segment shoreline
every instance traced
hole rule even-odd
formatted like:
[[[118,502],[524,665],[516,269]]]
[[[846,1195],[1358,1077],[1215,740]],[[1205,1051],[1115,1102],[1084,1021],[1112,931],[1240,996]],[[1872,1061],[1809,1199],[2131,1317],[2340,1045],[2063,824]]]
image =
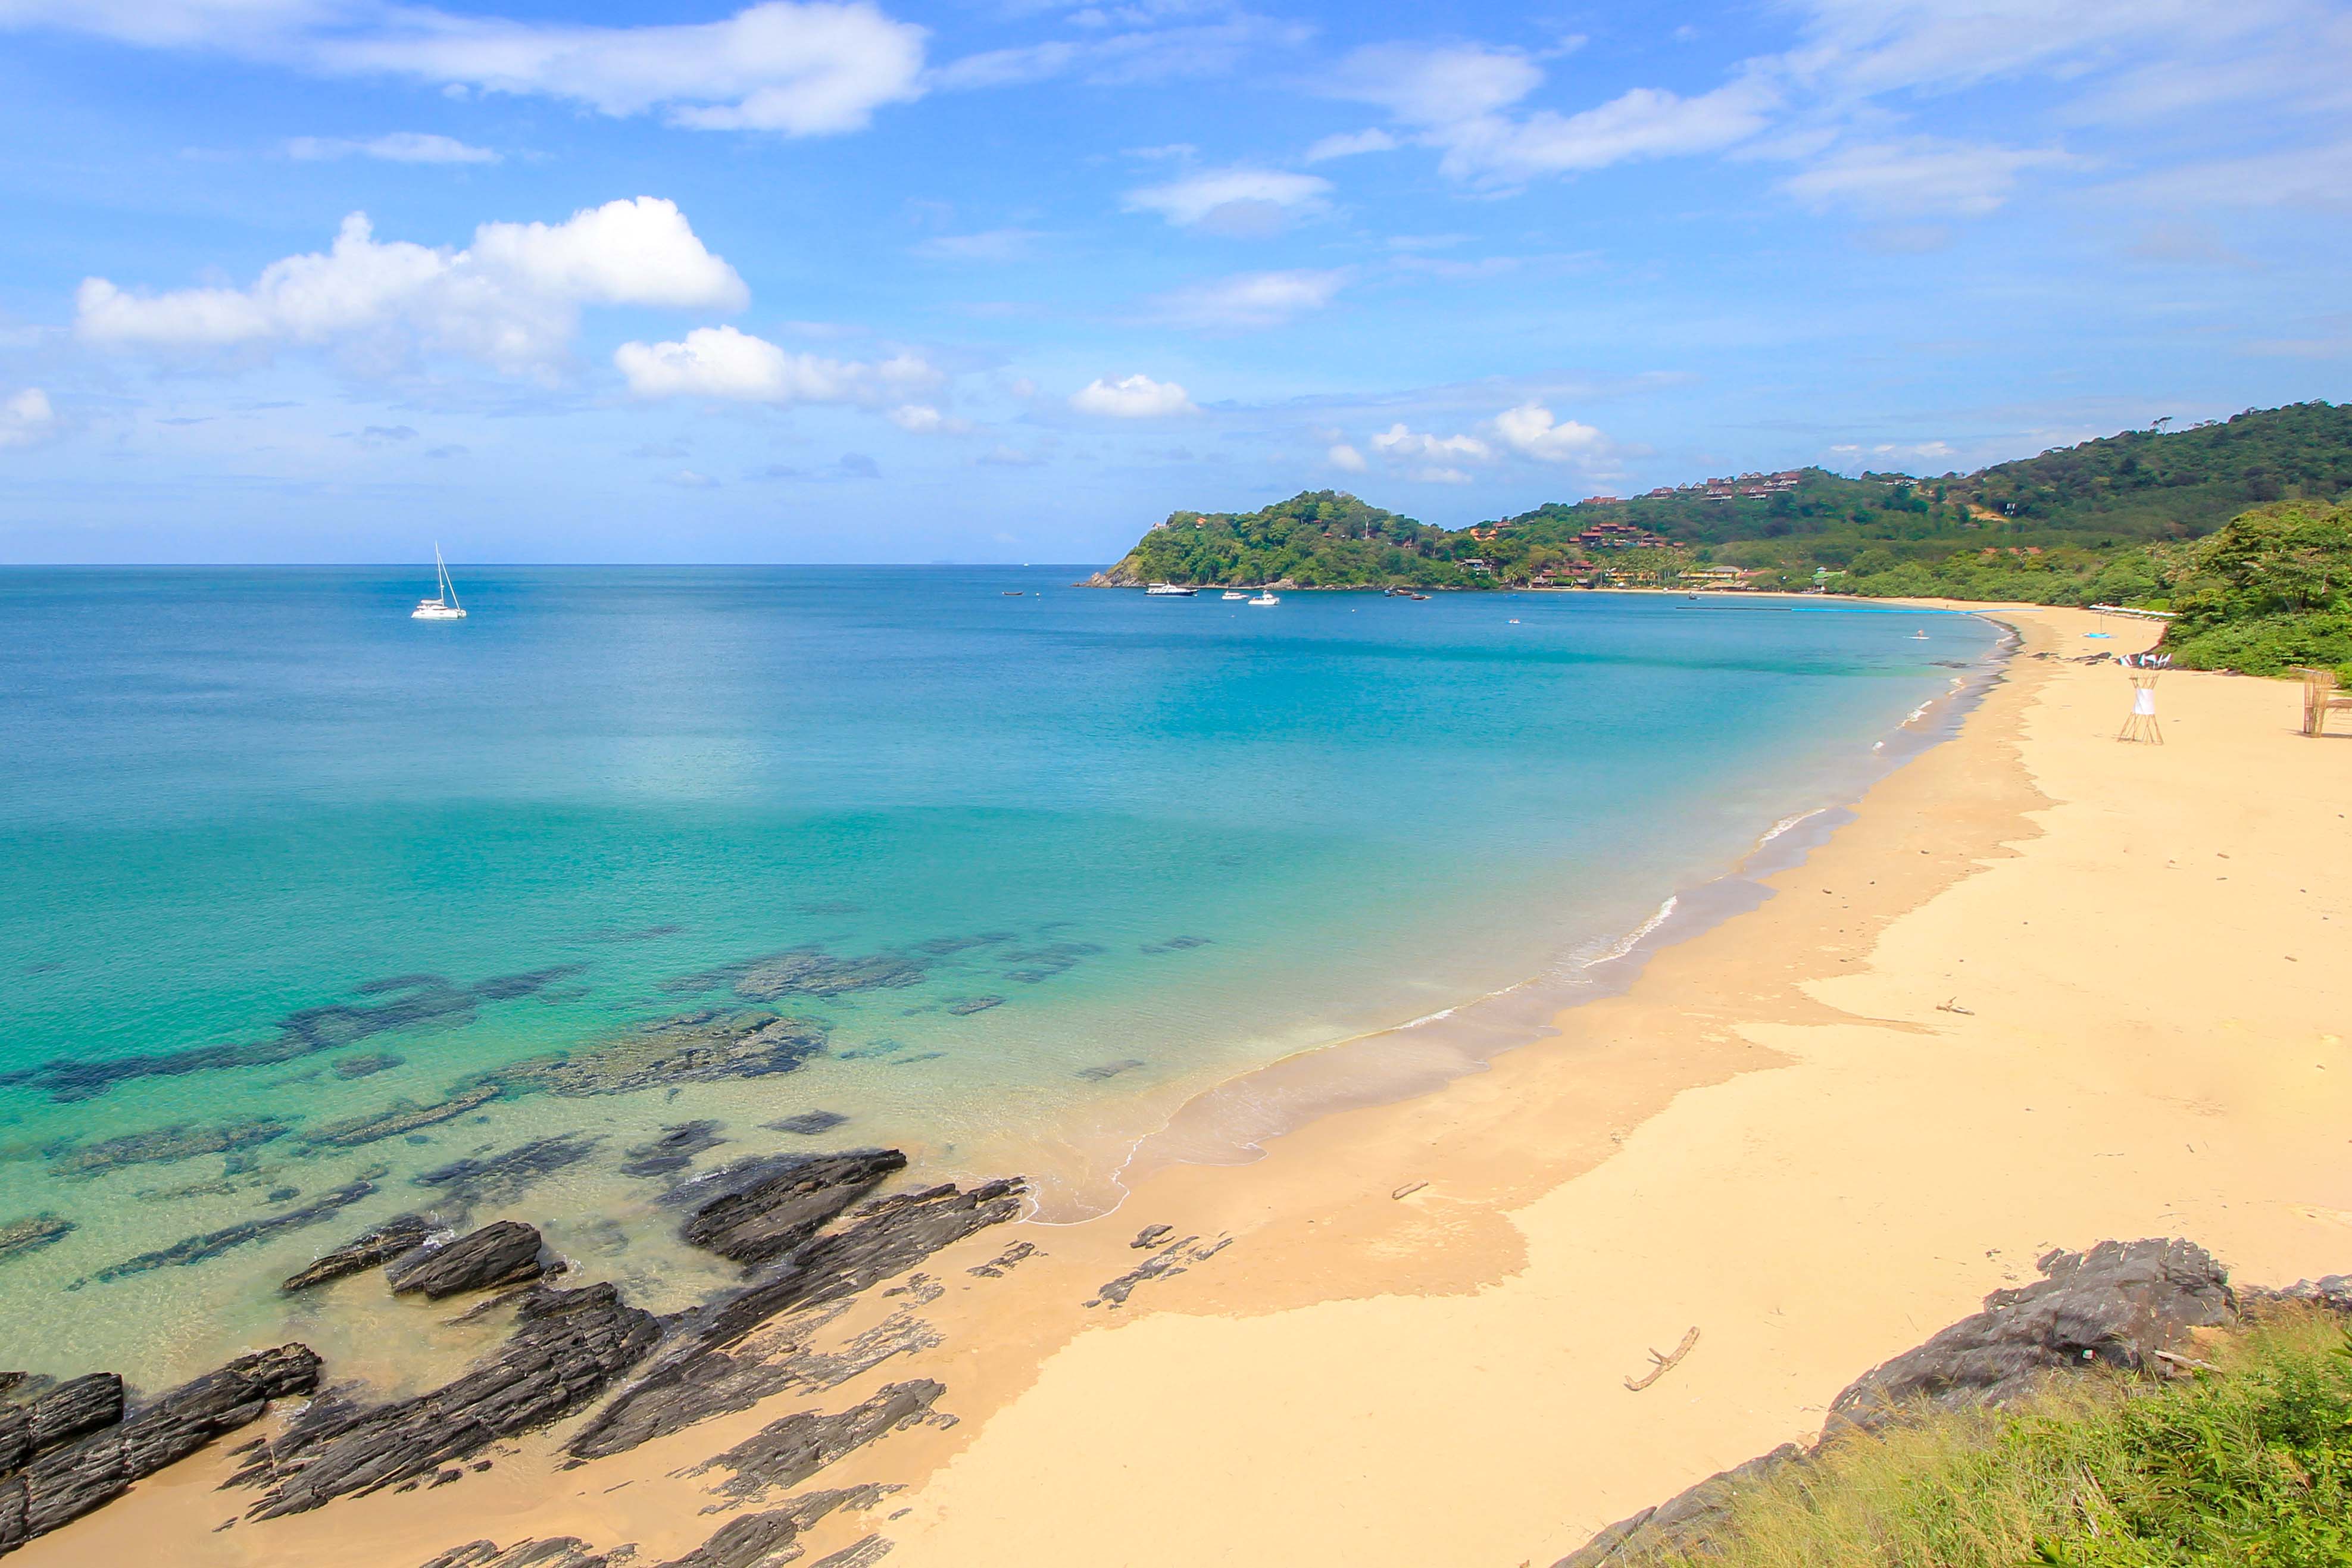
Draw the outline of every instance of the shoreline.
[[[142,1540],[183,1542],[190,1563],[415,1563],[467,1540],[571,1535],[661,1562],[710,1532],[709,1484],[678,1473],[793,1410],[843,1410],[897,1379],[937,1377],[956,1426],[912,1426],[835,1462],[811,1487],[905,1486],[870,1518],[840,1517],[807,1537],[811,1558],[879,1531],[907,1563],[1552,1562],[1599,1527],[1819,1425],[1819,1405],[1862,1370],[1972,1310],[1985,1290],[2029,1279],[2037,1248],[2139,1235],[2185,1235],[2265,1284],[2342,1268],[2352,1249],[2352,1183],[2342,1171],[2352,1066],[2326,1026],[2352,996],[2315,957],[2352,880],[2352,838],[2321,829],[2341,792],[2332,755],[2246,700],[2263,688],[2215,676],[2168,677],[2171,748],[2116,748],[2112,671],[2066,665],[2092,616],[2030,608],[2003,615],[2025,638],[1957,736],[1885,774],[1803,860],[1759,878],[1769,897],[1651,955],[1629,989],[1559,1013],[1555,1034],[1406,1100],[1339,1110],[1277,1136],[1247,1165],[1175,1164],[1145,1174],[1114,1219],[988,1230],[928,1260],[919,1302],[860,1301],[839,1333],[915,1310],[938,1338],[816,1394],[786,1395],[560,1476],[546,1465],[562,1427],[502,1447],[499,1468],[421,1504],[386,1494],[211,1535],[235,1503],[210,1494],[226,1461],[203,1454],[28,1551],[27,1563],[106,1562]],[[1646,1395],[1616,1385],[1692,1324],[1706,1335],[1686,1363]],[[1118,1307],[1087,1305],[1104,1284],[1161,1257],[1172,1262]],[[1041,1250],[999,1278],[969,1274],[1024,1239]],[[1131,1247],[1132,1226],[1171,1224],[1171,1251]],[[2167,930],[2198,923],[2187,963]],[[2215,798],[2261,806],[2214,816]]]

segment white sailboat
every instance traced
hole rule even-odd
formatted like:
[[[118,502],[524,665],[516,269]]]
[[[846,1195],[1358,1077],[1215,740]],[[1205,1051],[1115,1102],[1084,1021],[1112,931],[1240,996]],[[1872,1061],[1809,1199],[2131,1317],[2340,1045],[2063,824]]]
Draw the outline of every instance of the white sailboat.
[[[443,620],[466,618],[467,612],[458,602],[437,542],[435,546],[436,573],[436,596],[420,600],[412,614],[413,619]]]

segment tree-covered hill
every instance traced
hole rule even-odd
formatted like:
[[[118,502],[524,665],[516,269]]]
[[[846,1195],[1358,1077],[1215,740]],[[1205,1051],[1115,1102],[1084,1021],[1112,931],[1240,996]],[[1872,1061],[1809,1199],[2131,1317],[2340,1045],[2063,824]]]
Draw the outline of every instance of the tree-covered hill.
[[[2314,401],[2184,429],[2130,431],[1964,475],[1843,477],[1815,468],[1712,479],[1633,496],[1552,504],[1463,531],[1430,527],[1338,491],[1307,492],[1254,513],[1172,513],[1097,582],[1232,584],[1286,582],[1307,587],[1418,586],[1445,588],[1721,580],[1736,569],[1748,587],[1800,588],[1828,582],[1843,592],[2083,603],[2158,594],[2168,576],[2167,547],[2204,536],[2252,506],[2287,500],[2328,500],[2352,489],[2352,406]]]

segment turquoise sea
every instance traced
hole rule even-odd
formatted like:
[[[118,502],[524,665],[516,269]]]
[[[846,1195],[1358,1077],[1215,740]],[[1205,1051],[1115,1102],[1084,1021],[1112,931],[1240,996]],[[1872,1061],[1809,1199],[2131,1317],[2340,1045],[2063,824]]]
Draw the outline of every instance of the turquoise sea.
[[[675,1242],[661,1194],[692,1169],[778,1150],[892,1143],[940,1178],[1030,1171],[1055,1215],[1107,1207],[1120,1152],[1199,1089],[1289,1054],[1401,1024],[1608,953],[1671,895],[1733,868],[1777,822],[1860,793],[1906,720],[1988,663],[1996,630],[1977,617],[1822,603],[1587,595],[1287,595],[1276,607],[1067,587],[1083,568],[457,569],[467,621],[410,621],[431,574],[405,569],[0,571],[0,1361],[59,1373],[110,1365],[151,1384],[292,1333],[361,1355],[355,1287],[284,1303],[276,1280],[373,1221],[408,1209],[530,1218],[586,1271],[667,1309],[721,1279]],[[318,1134],[400,1107],[445,1108],[480,1075],[556,1052],[593,1052],[647,1022],[759,1006],[787,1016],[811,1047],[795,1070],[579,1096],[515,1088],[383,1137],[320,1142]],[[714,1121],[688,1168],[635,1176],[619,1169],[665,1129]],[[470,1185],[446,1168],[548,1139],[548,1159]],[[803,978],[754,997],[750,965]]]

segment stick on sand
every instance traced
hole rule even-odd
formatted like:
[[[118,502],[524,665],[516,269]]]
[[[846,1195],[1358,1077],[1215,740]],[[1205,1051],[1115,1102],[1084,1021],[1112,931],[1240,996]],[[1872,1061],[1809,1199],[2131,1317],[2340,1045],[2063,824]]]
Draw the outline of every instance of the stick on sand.
[[[1644,1390],[1675,1366],[1687,1354],[1698,1340],[1700,1330],[1694,1325],[1685,1334],[1677,1347],[1671,1354],[1662,1355],[1654,1350],[1649,1352],[1654,1366],[1638,1380],[1628,1376],[1623,1380],[1627,1388],[1634,1393]]]

